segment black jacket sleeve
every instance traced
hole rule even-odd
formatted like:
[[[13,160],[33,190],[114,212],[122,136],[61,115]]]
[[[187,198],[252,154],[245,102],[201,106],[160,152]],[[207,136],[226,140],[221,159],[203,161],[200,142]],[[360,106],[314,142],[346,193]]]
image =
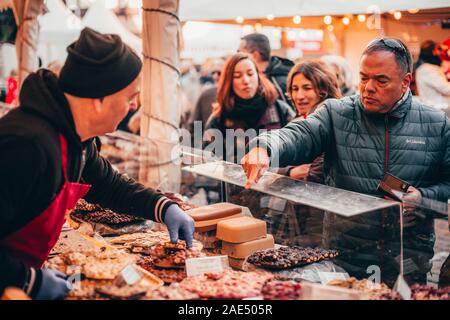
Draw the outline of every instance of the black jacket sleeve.
[[[129,214],[153,220],[157,222],[163,222],[166,210],[173,202],[160,193],[137,182],[115,171],[107,160],[100,156],[94,142],[87,145],[86,154],[86,164],[82,174],[82,181],[93,186],[85,198],[87,201],[100,204],[101,206],[109,208],[119,213]]]
[[[42,201],[43,194],[47,189],[47,182],[43,175],[46,164],[46,159],[41,149],[32,141],[14,137],[5,137],[0,140],[0,148],[1,152],[0,161],[0,243],[6,237],[31,221],[39,212],[39,201]],[[21,262],[16,259],[0,244],[0,295],[5,288],[10,286],[22,288],[27,280],[28,268]]]

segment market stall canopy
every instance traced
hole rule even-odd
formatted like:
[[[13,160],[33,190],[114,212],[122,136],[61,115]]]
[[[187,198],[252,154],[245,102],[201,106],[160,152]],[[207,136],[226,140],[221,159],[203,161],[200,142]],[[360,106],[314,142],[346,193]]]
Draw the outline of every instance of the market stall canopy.
[[[49,13],[47,13],[38,17],[40,28],[40,37],[39,35],[40,42],[63,43],[67,45],[76,40],[79,35],[81,28],[81,20],[75,15],[63,4],[61,0],[50,0],[45,3]]]
[[[19,75],[19,87],[21,87],[23,81],[29,73],[33,72],[38,68],[37,49],[37,45],[39,33],[39,27],[37,21],[37,17],[42,13],[43,5],[43,0],[11,0],[12,4],[17,26],[18,24],[18,32],[16,38],[16,49],[19,67],[18,69]]]
[[[38,17],[40,29],[38,48],[38,55],[42,60],[44,68],[50,62],[54,60],[64,61],[67,56],[66,47],[78,38],[81,30],[81,20],[75,15],[63,4],[61,0],[50,0],[46,2],[47,13]]]
[[[117,34],[121,37],[123,41],[135,50],[138,54],[142,54],[142,41],[140,38],[129,31],[123,25],[119,19],[112,10],[106,8],[105,1],[103,0],[97,0],[89,9],[84,17],[82,21],[82,27],[89,27],[100,32],[105,33],[112,33]]]
[[[143,0],[143,38],[144,42],[143,51],[144,59],[142,83],[141,97],[142,99],[141,136],[161,140],[156,145],[156,151],[151,144],[146,150],[142,150],[149,160],[143,162],[139,176],[142,183],[153,188],[174,192],[179,192],[181,177],[181,172],[178,159],[179,137],[178,129],[180,118],[180,73],[178,69],[180,57],[181,37],[180,21],[176,18],[180,0]]]
[[[180,2],[180,17],[182,21],[197,20],[226,20],[235,19],[240,16],[246,19],[266,18],[269,14],[275,17],[290,17],[295,15],[306,16],[340,15],[365,13],[386,12],[393,10],[400,10],[442,8],[449,6],[449,0],[360,0],[356,1],[340,0],[245,0],[229,0],[225,1],[211,0],[184,0]]]

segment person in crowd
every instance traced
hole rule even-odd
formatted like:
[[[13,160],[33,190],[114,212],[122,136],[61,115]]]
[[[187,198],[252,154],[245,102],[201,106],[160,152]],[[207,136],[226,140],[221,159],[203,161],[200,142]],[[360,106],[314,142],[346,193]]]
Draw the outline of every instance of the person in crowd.
[[[441,61],[438,43],[431,40],[429,40],[422,43],[419,56],[419,59],[417,63],[415,77],[419,96],[422,101],[428,105],[432,106],[439,109],[445,109],[450,107],[450,82],[447,81],[445,74],[441,67]]]
[[[13,106],[17,105],[18,101],[18,90],[19,92],[18,83],[18,74],[16,69],[12,69],[14,70],[11,70],[10,75],[7,79],[6,81],[7,85],[7,91],[5,99],[5,103],[9,105]]]
[[[58,77],[59,77],[59,75],[64,63],[62,61],[58,60],[53,60],[48,64],[47,69],[51,71]]]
[[[192,126],[195,104],[200,96],[201,90],[200,76],[196,69],[194,63],[190,60],[186,59],[181,61],[180,66],[181,77],[180,80],[181,85],[180,98],[181,112],[180,127],[188,130]]]
[[[204,128],[210,116],[211,116],[214,102],[217,100],[217,85],[215,85],[205,88],[200,95],[199,99],[198,99],[195,107],[193,119],[194,121],[191,126],[191,131],[193,134],[194,126],[196,121],[201,123],[203,128]]]
[[[205,127],[206,123],[210,116],[212,112],[213,104],[217,98],[217,84],[219,80],[223,67],[224,63],[224,59],[214,59],[208,62],[206,67],[209,71],[208,72],[211,83],[209,86],[204,87],[197,101],[195,106],[193,118],[194,122],[193,122],[190,130],[192,134],[194,130],[194,125],[196,121],[201,123],[203,128]]]
[[[202,91],[212,86],[216,85],[219,79],[221,71],[223,67],[225,61],[221,58],[209,58],[202,66],[201,71],[200,82],[202,86]]]
[[[306,61],[295,65],[291,70],[287,79],[287,88],[288,96],[295,106],[297,113],[297,119],[305,119],[315,111],[319,105],[327,99],[333,98],[338,99],[342,97],[339,89],[337,77],[333,73],[331,69],[322,61]],[[289,176],[296,179],[304,179],[319,183],[323,183],[323,155],[319,155],[311,164],[306,164],[298,166],[291,166],[282,169],[279,173],[284,173]]]
[[[256,63],[258,67],[274,85],[278,93],[280,99],[287,103],[290,103],[287,95],[286,86],[287,76],[294,63],[288,59],[271,55],[271,49],[268,37],[259,33],[252,33],[241,38],[240,45],[238,51],[241,52],[250,54],[253,59]]]
[[[283,128],[295,115],[289,105],[278,99],[278,94],[274,86],[259,70],[257,65],[248,54],[240,53],[235,53],[225,64],[218,85],[217,102],[205,128],[205,140],[207,144],[211,142],[214,137],[215,133],[220,132],[224,140],[224,155],[227,160],[234,161],[239,158],[239,151],[244,150],[246,142],[241,139],[234,141],[234,148],[227,148],[226,138],[227,134],[227,129],[232,129],[234,133],[239,129],[246,131],[253,128],[257,132],[262,129],[269,130]]]
[[[394,175],[411,185],[402,199],[406,204],[403,213],[404,226],[403,233],[403,255],[408,267],[404,272],[407,281],[426,283],[426,274],[430,271],[435,237],[432,218],[428,215],[419,215],[415,204],[426,198],[445,201],[450,197],[450,123],[444,113],[413,99],[409,87],[412,77],[412,57],[405,44],[395,38],[381,38],[373,40],[365,49],[360,60],[360,73],[359,94],[341,99],[329,99],[306,119],[288,124],[285,128],[269,133],[263,133],[249,144],[250,151],[241,162],[248,178],[246,187],[250,188],[271,165],[283,166],[309,163],[324,152],[324,168],[325,185],[380,197],[384,195],[377,186],[386,174]],[[381,278],[392,284],[399,269],[399,262],[394,257],[399,250],[398,216],[384,211],[347,219],[330,214],[324,225],[325,245],[340,251],[340,256],[336,261],[351,274],[360,277],[367,277],[367,268],[374,265],[381,268]]]
[[[441,62],[442,60],[441,66],[444,71],[447,80],[450,81],[450,38],[447,38],[440,46],[440,52]]]
[[[338,80],[340,91],[343,96],[350,96],[355,94],[357,92],[353,88],[353,80],[352,71],[350,66],[348,62],[344,57],[336,55],[324,55],[320,59],[329,65],[334,69],[336,76]]]
[[[297,118],[292,121],[301,121],[314,113],[318,106],[326,100],[332,98],[336,99],[341,97],[337,78],[332,68],[320,59],[298,63],[292,68],[287,79],[287,93],[297,112]],[[269,203],[269,209],[266,214],[268,227],[278,243],[288,245],[317,246],[321,244],[323,228],[323,211],[305,206],[289,203],[283,206],[277,203],[277,199],[273,198]],[[323,171],[323,153],[310,164],[305,164],[298,166],[293,166],[277,169],[277,173],[298,179],[324,184]],[[278,208],[283,208],[282,212]]]
[[[103,34],[85,27],[81,32],[79,39],[68,47],[68,56],[58,78],[50,71],[42,68],[25,79],[20,95],[20,106],[0,119],[0,244],[0,293],[7,287],[19,287],[34,299],[54,299],[63,297],[70,289],[65,276],[54,270],[41,267],[58,239],[65,220],[66,211],[72,209],[80,197],[120,213],[130,214],[163,223],[167,226],[172,243],[183,238],[191,248],[194,229],[194,221],[174,203],[163,195],[117,172],[110,163],[99,155],[95,142],[96,137],[115,130],[118,124],[128,111],[136,107],[136,98],[140,91],[141,60],[117,35]]]

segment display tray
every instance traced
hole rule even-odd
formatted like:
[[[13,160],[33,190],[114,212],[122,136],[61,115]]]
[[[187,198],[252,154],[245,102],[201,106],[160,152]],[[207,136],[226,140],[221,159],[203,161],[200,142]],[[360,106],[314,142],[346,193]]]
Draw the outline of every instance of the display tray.
[[[297,180],[271,172],[266,172],[261,178],[258,183],[252,186],[252,190],[257,191],[299,204],[305,205],[327,211],[332,212],[345,217],[350,217],[377,210],[391,207],[400,206],[397,202],[336,188],[330,187],[325,185]],[[239,186],[244,187],[247,179],[242,166],[224,161],[217,161],[214,162],[183,167],[185,171]]]
[[[143,268],[137,265],[135,267],[138,271],[142,273],[143,277],[139,284],[141,285],[159,287],[165,284],[164,283],[164,282],[159,278]],[[106,248],[110,250],[118,250],[113,246],[109,244],[100,241],[85,235],[81,235],[95,246],[99,248]]]

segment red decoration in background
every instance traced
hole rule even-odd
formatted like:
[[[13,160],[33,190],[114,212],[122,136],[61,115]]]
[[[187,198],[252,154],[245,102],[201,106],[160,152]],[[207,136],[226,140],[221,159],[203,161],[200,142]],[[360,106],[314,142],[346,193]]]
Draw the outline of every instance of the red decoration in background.
[[[7,88],[8,88],[5,100],[6,105],[7,104],[15,105],[17,104],[18,90],[18,80],[14,77],[9,77],[7,80]]]

